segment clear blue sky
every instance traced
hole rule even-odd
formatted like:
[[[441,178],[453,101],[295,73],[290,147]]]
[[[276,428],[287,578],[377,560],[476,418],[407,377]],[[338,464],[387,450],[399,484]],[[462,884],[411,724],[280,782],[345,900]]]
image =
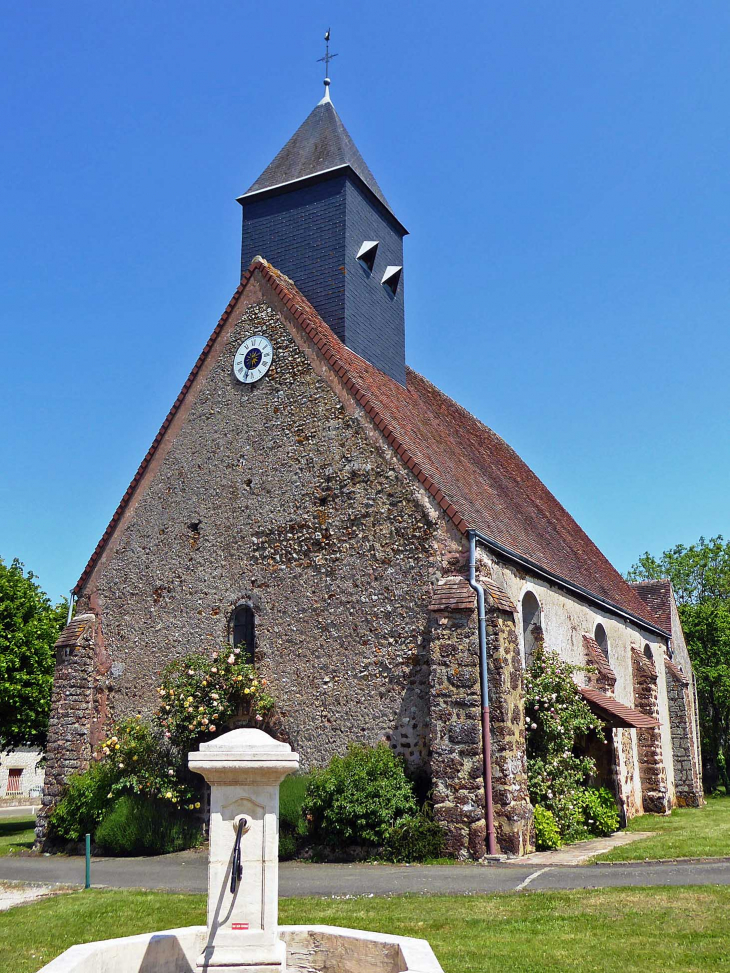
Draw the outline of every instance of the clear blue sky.
[[[0,556],[21,558],[55,599],[74,584],[234,288],[239,273],[240,207],[235,202],[319,100],[324,27],[332,26],[332,100],[410,236],[405,243],[408,361],[503,436],[521,454],[621,571],[643,553],[719,532],[729,535],[730,171],[730,6],[726,0],[651,3],[520,0],[493,2],[246,3],[220,0],[0,2],[0,131]]]

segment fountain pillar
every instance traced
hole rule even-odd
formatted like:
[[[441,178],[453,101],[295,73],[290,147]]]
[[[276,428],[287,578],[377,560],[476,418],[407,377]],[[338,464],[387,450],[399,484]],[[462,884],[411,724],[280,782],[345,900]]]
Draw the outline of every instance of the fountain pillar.
[[[286,950],[278,930],[278,830],[279,786],[284,777],[298,769],[299,757],[288,744],[277,741],[259,729],[236,729],[200,746],[199,750],[189,754],[189,769],[203,775],[211,787],[210,842],[208,885],[207,942],[198,961],[198,968],[213,973],[220,967],[220,973],[283,973],[286,969]],[[240,878],[232,892],[231,879],[239,859],[235,853],[238,831],[240,831]]]

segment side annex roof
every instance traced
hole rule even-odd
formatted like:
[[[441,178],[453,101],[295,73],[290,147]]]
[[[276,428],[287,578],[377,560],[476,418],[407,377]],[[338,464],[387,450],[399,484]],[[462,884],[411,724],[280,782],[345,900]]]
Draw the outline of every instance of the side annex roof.
[[[255,273],[279,299],[400,458],[434,498],[461,534],[472,528],[515,555],[533,563],[551,576],[582,588],[600,600],[662,632],[666,630],[639,595],[613,567],[541,481],[500,437],[416,372],[407,368],[406,388],[344,346],[290,280],[261,258],[255,258],[226,308],[130,484],[72,593],[78,594],[88,578],[196,376],[249,281]]]

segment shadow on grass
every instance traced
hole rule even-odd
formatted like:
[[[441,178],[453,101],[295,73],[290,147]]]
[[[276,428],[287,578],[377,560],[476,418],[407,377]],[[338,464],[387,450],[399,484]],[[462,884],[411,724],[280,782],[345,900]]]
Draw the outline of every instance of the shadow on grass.
[[[32,829],[35,823],[33,819],[21,819],[16,820],[0,820],[0,839],[5,838],[10,838],[14,835],[22,833]]]
[[[35,839],[35,819],[31,817],[11,819],[0,819],[0,857],[16,851],[32,849]]]

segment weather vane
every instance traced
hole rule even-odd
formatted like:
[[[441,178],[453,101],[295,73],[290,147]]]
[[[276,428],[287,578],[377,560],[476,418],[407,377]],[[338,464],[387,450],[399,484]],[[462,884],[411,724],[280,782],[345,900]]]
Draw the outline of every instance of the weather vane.
[[[324,57],[317,59],[318,62],[325,62],[325,76],[324,80],[325,90],[325,94],[327,94],[330,83],[330,78],[328,77],[329,71],[329,62],[335,57],[339,55],[335,54],[330,54],[329,49],[330,29],[328,28],[324,36],[326,44],[326,52]]]

